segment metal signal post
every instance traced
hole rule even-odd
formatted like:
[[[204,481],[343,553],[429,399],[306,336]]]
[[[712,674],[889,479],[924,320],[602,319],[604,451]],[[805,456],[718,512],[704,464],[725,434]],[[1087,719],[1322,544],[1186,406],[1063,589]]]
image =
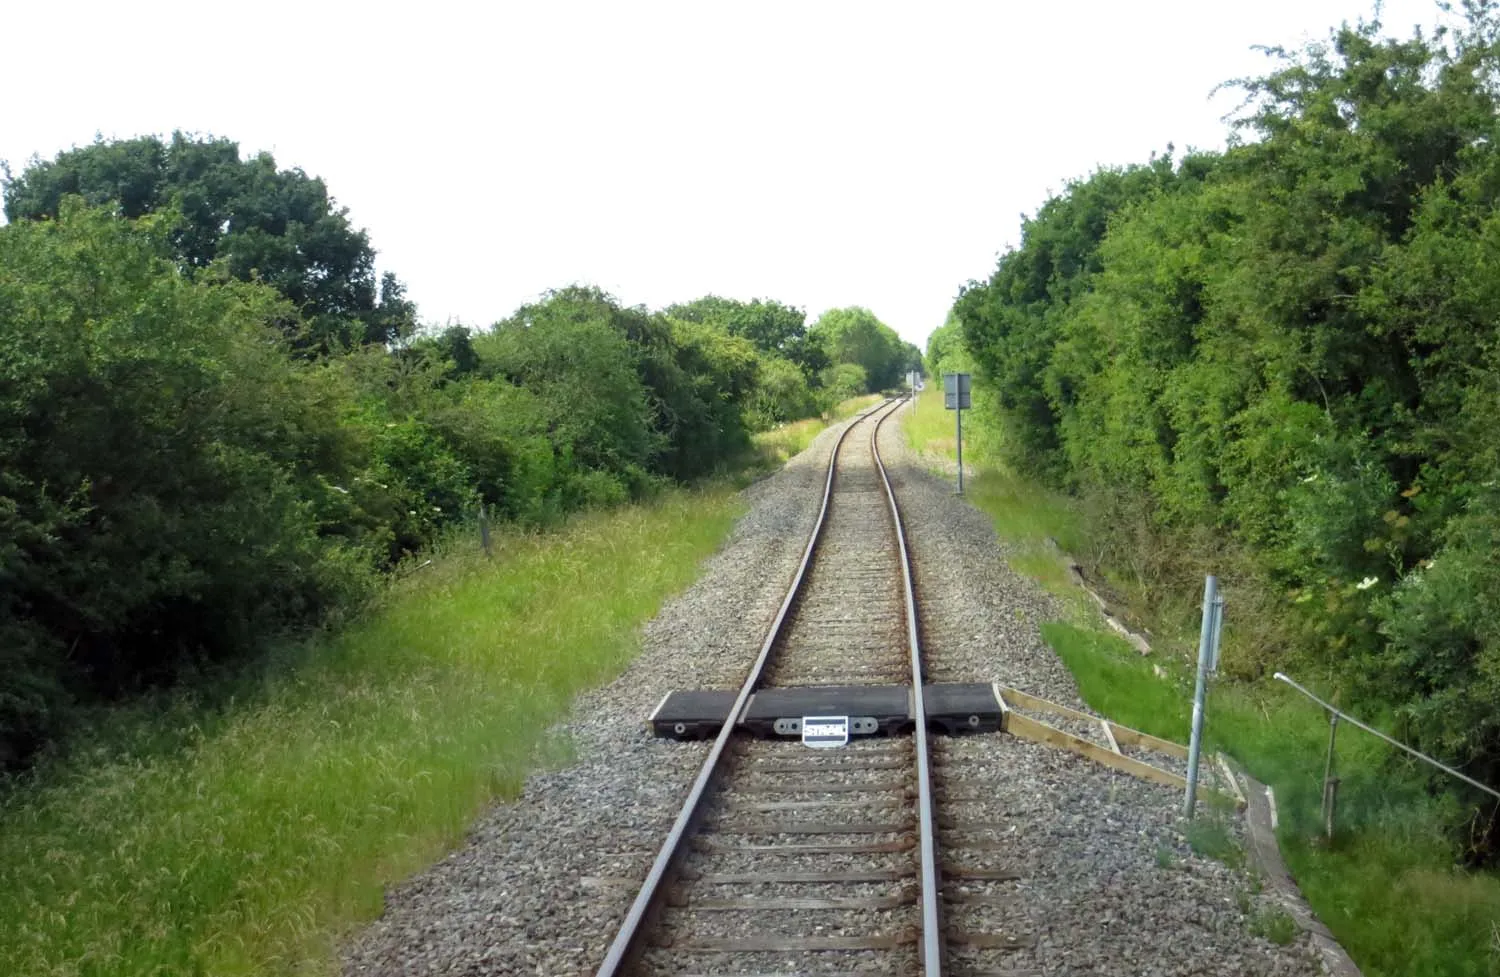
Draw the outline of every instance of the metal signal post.
[[[962,428],[962,410],[971,408],[971,375],[967,373],[946,373],[944,377],[945,408],[955,411],[956,423],[957,494],[963,495]]]

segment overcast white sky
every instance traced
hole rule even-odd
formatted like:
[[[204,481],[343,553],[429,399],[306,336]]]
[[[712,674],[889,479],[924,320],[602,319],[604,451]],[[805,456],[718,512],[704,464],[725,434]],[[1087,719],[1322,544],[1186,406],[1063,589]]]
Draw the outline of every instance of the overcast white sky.
[[[627,303],[656,307],[706,294],[775,298],[817,314],[833,306],[863,304],[919,346],[943,318],[960,284],[989,274],[999,251],[1018,241],[1020,221],[1067,181],[1102,164],[1136,163],[1167,146],[1221,148],[1233,96],[1208,97],[1217,82],[1265,69],[1252,44],[1300,44],[1373,10],[1357,0],[1164,0],[884,5],[875,3],[472,3],[420,2],[72,3],[7,3],[0,75],[0,157],[15,166],[90,140],[183,130],[223,136],[322,178],[380,251],[379,265],[404,279],[425,320],[489,324],[549,288],[580,281],[601,285]],[[1391,0],[1381,19],[1397,35],[1439,17],[1433,0]]]

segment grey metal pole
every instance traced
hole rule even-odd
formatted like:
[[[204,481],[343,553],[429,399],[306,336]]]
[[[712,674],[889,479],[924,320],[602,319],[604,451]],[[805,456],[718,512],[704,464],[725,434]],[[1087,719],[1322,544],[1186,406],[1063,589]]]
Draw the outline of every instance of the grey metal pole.
[[[1337,788],[1338,779],[1334,776],[1335,746],[1339,717],[1337,712],[1330,714],[1330,731],[1323,783],[1323,799],[1322,810],[1326,835],[1329,840],[1333,839]]]
[[[955,410],[956,420],[957,464],[958,468],[957,477],[957,495],[963,495],[962,431],[962,408]]]
[[[1184,810],[1184,816],[1191,820],[1194,815],[1207,679],[1216,629],[1216,613],[1217,581],[1215,575],[1206,576],[1196,684],[1195,689]]]

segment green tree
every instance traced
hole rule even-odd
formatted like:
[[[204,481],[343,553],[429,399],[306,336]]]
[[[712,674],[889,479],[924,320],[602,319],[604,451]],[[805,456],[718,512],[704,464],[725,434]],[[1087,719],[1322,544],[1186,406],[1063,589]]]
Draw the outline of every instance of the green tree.
[[[521,307],[514,315],[474,341],[482,375],[524,387],[538,398],[546,417],[548,438],[555,445],[561,470],[574,473],[565,491],[565,509],[581,504],[617,501],[648,486],[652,464],[667,442],[654,426],[650,392],[640,376],[638,350],[632,345],[631,326],[644,327],[597,290],[574,287],[550,293],[543,301]]]
[[[861,306],[826,311],[810,329],[810,334],[827,350],[831,363],[856,365],[863,369],[869,392],[898,386],[911,360],[911,350],[892,329]],[[920,351],[916,355],[920,365]]]
[[[389,343],[414,329],[414,311],[395,276],[387,274],[376,288],[374,252],[365,233],[350,226],[345,209],[336,206],[322,181],[297,169],[279,170],[269,152],[242,160],[237,143],[223,139],[193,139],[179,132],[166,144],[156,137],[97,142],[61,153],[52,161],[33,160],[19,176],[5,178],[5,214],[10,221],[56,218],[65,197],[78,194],[90,205],[114,205],[127,220],[173,208],[178,217],[172,233],[173,251],[184,268],[197,272],[222,259],[235,277],[247,281],[255,277],[273,286],[293,304],[305,324],[294,338],[298,345],[324,350],[364,343]],[[289,318],[283,325],[290,329],[298,320]]]
[[[1493,443],[1500,364],[1494,354],[1500,292],[1491,270],[1500,258],[1500,152],[1495,141],[1500,64],[1493,4],[1470,3],[1465,30],[1383,39],[1375,22],[1339,28],[1327,44],[1273,53],[1280,61],[1265,77],[1240,82],[1250,98],[1239,126],[1255,137],[1214,154],[1095,174],[1045,205],[987,283],[967,287],[955,307],[967,347],[999,393],[1004,440],[1014,462],[1109,504],[1109,524],[1180,539],[1234,537],[1250,554],[1252,572],[1282,589],[1291,640],[1275,654],[1297,654],[1325,668],[1355,697],[1392,709],[1408,721],[1406,736],[1491,780],[1500,774],[1500,733],[1492,716],[1500,638],[1474,609],[1499,600],[1493,487],[1500,476]]]
[[[974,360],[965,347],[961,321],[955,311],[950,311],[943,325],[929,335],[927,352],[924,359],[923,370],[929,377],[940,378],[944,373],[959,372],[974,372]]]
[[[798,365],[807,377],[814,378],[829,364],[826,350],[808,336],[804,311],[772,300],[756,299],[746,302],[709,295],[690,302],[671,306],[664,311],[668,316],[680,320],[715,325],[734,335],[747,339],[764,353],[782,357]]]
[[[10,670],[0,677],[0,736],[15,759],[53,733],[68,697],[121,693],[249,650],[275,630],[337,607],[363,588],[361,555],[320,533],[316,499],[329,491],[316,470],[347,456],[350,447],[336,426],[337,381],[324,367],[288,361],[279,326],[296,314],[267,286],[183,276],[171,259],[170,215],[131,223],[73,201],[65,201],[57,220],[0,227],[0,518],[5,542],[0,548],[0,626]]]

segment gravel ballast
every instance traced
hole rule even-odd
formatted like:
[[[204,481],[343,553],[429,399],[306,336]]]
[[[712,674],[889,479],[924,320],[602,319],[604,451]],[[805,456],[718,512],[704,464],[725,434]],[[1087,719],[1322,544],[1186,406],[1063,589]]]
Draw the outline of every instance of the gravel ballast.
[[[464,846],[387,894],[385,914],[344,946],[342,964],[345,975],[577,974],[591,971],[603,956],[706,754],[708,744],[657,740],[646,729],[644,719],[668,691],[678,688],[738,688],[783,599],[817,515],[830,449],[843,427],[830,427],[779,472],[745,489],[746,511],[723,548],[706,562],[698,582],[669,602],[643,630],[641,653],[615,682],[579,697],[557,733],[570,741],[577,761],[566,769],[532,775],[517,802],[495,806],[475,824]]]
[[[724,548],[705,563],[699,582],[677,597],[644,629],[641,654],[613,684],[581,696],[558,731],[572,742],[577,761],[566,769],[535,774],[517,802],[495,806],[478,821],[460,850],[388,893],[385,914],[342,948],[345,975],[585,974],[598,965],[706,753],[707,744],[656,740],[644,727],[645,716],[672,688],[737,688],[783,597],[815,517],[830,448],[841,428],[831,428],[776,475],[746,489],[747,511]],[[1301,940],[1279,947],[1253,934],[1254,914],[1265,910],[1244,876],[1189,849],[1177,792],[1099,767],[1080,757],[1000,734],[938,741],[952,789],[982,798],[963,807],[962,818],[1007,827],[986,837],[1012,843],[984,848],[985,858],[1015,870],[1019,880],[997,883],[1018,898],[972,906],[970,929],[1022,933],[1031,944],[1026,950],[955,952],[954,964],[1059,975],[1314,975],[1322,972]],[[1061,614],[1053,599],[1010,570],[987,517],[953,496],[951,484],[927,473],[909,451],[894,421],[881,436],[915,561],[925,643],[936,681],[996,681],[1084,710],[1069,672],[1039,637],[1038,625]]]
[[[951,928],[1016,935],[1035,945],[1009,951],[955,949],[949,969],[1013,970],[1017,973],[1167,977],[1194,975],[1317,975],[1323,973],[1301,936],[1289,946],[1275,945],[1252,932],[1256,915],[1273,911],[1276,904],[1253,893],[1251,879],[1218,861],[1195,854],[1187,842],[1180,792],[1105,768],[1072,753],[1004,735],[936,739],[940,785],[954,795],[977,798],[948,812],[958,822],[1005,826],[986,835],[1003,843],[982,853],[986,862],[1013,870],[1018,880],[974,885],[983,894],[1014,894],[1001,905],[954,906],[947,917]],[[997,682],[1087,713],[1070,673],[1040,636],[1039,624],[1064,614],[1058,602],[1007,566],[1007,548],[996,537],[988,516],[956,497],[952,481],[929,473],[910,450],[900,429],[888,424],[880,445],[901,507],[915,568],[925,655],[933,664],[933,680]],[[1036,718],[1100,743],[1103,731],[1073,727],[1077,721],[1039,714]],[[961,832],[949,845],[952,863],[972,858]],[[1239,819],[1225,819],[1224,827],[1243,851],[1245,834]],[[1155,754],[1136,754],[1157,766],[1172,768],[1171,759]]]

